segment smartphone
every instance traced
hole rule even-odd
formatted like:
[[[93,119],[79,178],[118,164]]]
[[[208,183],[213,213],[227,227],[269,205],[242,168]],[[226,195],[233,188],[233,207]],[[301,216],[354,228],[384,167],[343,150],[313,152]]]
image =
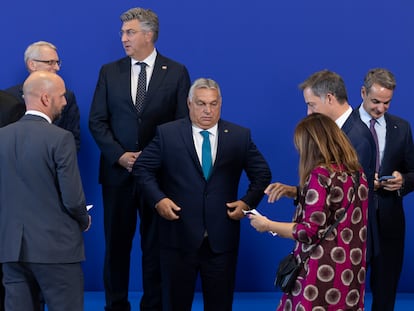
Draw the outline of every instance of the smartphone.
[[[385,176],[381,176],[378,180],[379,182],[386,181],[390,179],[394,179],[396,177],[391,175],[387,175]]]

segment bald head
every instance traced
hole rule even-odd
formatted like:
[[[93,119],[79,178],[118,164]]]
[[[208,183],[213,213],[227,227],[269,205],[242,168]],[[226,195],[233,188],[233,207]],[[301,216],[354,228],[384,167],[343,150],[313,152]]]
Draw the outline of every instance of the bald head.
[[[66,104],[66,100],[64,96],[66,91],[63,79],[55,73],[44,71],[35,71],[28,76],[23,86],[23,92],[27,110],[36,110],[44,113],[52,119],[52,121],[58,118]]]

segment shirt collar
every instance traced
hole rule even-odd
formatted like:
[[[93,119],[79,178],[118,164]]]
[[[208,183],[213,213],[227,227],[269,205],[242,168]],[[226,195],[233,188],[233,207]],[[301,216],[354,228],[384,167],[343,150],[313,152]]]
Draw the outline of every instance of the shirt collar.
[[[131,58],[131,65],[135,65],[138,62],[145,62],[147,65],[147,67],[153,67],[155,63],[156,55],[157,57],[157,52],[155,48],[154,49],[150,55],[146,58],[142,60],[138,60]]]
[[[218,125],[219,124],[217,124],[212,127],[208,129],[202,129],[199,127],[193,124],[192,127],[193,128],[193,132],[200,132],[204,130],[208,131],[208,132],[214,136],[217,135]]]
[[[360,117],[363,122],[369,126],[370,121],[372,118],[372,116],[364,109],[362,104],[361,103],[359,110]],[[381,126],[383,126],[385,123],[385,119],[384,115],[377,119],[376,118],[376,122]]]
[[[28,115],[34,115],[39,116],[45,119],[51,124],[52,122],[50,118],[51,117],[49,117],[45,114],[39,111],[33,110],[27,110],[25,114]]]
[[[350,115],[351,115],[352,111],[352,107],[349,106],[349,107],[346,112],[341,115],[335,122],[338,126],[339,128],[343,128],[342,127]]]

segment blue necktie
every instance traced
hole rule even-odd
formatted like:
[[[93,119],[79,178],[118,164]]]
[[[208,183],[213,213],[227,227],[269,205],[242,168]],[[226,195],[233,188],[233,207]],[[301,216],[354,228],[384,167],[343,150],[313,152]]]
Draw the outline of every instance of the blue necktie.
[[[146,93],[146,68],[147,64],[143,62],[137,62],[136,64],[140,66],[141,68],[138,78],[137,89],[135,105],[136,109],[137,109],[138,113],[141,113]]]
[[[202,164],[203,172],[205,179],[208,179],[212,166],[212,161],[211,148],[209,136],[209,132],[204,130],[199,133],[203,136],[202,151]]]
[[[370,122],[370,129],[372,136],[373,136],[376,147],[376,167],[375,172],[377,172],[378,173],[380,165],[379,147],[378,138],[375,128],[376,119],[371,119]]]

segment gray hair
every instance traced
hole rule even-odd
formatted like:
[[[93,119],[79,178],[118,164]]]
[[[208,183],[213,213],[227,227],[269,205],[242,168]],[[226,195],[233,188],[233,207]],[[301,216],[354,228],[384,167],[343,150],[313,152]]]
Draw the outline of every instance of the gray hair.
[[[319,97],[323,100],[327,94],[330,93],[335,96],[339,103],[343,104],[348,101],[348,98],[345,84],[341,76],[334,72],[325,69],[314,73],[298,86],[303,92],[307,87],[311,89],[315,96]]]
[[[195,89],[214,89],[218,91],[218,96],[220,100],[221,98],[221,93],[220,88],[217,82],[211,79],[205,78],[200,78],[196,80],[195,80],[191,87],[189,91],[188,100],[192,102],[194,94]]]
[[[143,31],[149,32],[153,32],[153,43],[157,42],[159,30],[159,22],[158,17],[152,10],[135,7],[137,8],[132,8],[122,14],[120,18],[122,22],[127,22],[136,19],[140,22],[141,27]]]
[[[27,64],[27,61],[30,59],[34,59],[39,58],[41,48],[45,46],[57,51],[57,47],[51,43],[50,42],[42,41],[37,41],[28,46],[26,50],[25,49],[24,58],[25,64]]]

